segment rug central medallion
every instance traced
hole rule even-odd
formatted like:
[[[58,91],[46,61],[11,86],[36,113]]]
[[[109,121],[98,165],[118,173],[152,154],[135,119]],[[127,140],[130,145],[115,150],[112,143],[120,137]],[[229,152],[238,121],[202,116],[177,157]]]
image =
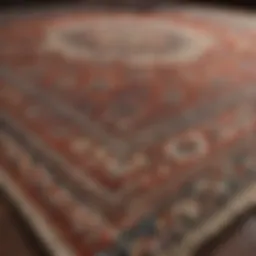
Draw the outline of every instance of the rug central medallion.
[[[153,21],[150,19],[138,19],[131,17],[120,18],[118,17],[106,17],[99,19],[92,19],[66,24],[56,24],[49,29],[44,46],[49,50],[56,51],[70,58],[90,60],[95,61],[99,60],[104,61],[119,61],[134,65],[134,64],[141,65],[156,63],[163,63],[184,62],[193,61],[202,55],[212,43],[213,39],[208,36],[193,29],[189,29],[164,21]]]

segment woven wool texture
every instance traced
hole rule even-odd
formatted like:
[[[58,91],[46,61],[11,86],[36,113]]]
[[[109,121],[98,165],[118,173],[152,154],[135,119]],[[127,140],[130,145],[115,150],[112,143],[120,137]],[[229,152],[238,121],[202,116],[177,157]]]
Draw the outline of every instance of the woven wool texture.
[[[144,14],[73,11],[0,16],[0,151],[0,174],[2,186],[24,214],[42,240],[54,255],[61,256],[125,256],[165,256],[192,256],[194,251],[207,239],[219,232],[237,216],[255,205],[256,151],[255,120],[256,100],[256,19],[250,14],[214,10],[182,9]]]

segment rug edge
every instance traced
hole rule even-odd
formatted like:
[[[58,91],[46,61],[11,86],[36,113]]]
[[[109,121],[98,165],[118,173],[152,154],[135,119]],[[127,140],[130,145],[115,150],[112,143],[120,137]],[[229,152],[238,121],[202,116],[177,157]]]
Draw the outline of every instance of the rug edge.
[[[207,223],[202,223],[202,225],[195,230],[193,230],[187,234],[182,244],[177,248],[173,248],[170,252],[169,250],[165,253],[164,253],[159,256],[168,256],[172,254],[182,256],[193,256],[196,252],[204,243],[213,238],[220,232],[226,228],[234,222],[240,216],[248,211],[252,208],[256,206],[256,183],[254,183],[234,197],[222,210],[215,214],[207,220]]]
[[[0,186],[3,190],[11,199],[15,205],[24,217],[28,222],[35,234],[46,248],[49,252],[51,254],[55,256],[76,256],[75,252],[69,247],[56,235],[56,231],[48,225],[46,220],[29,202],[28,204],[26,197],[17,186],[8,176],[4,168],[0,165]]]

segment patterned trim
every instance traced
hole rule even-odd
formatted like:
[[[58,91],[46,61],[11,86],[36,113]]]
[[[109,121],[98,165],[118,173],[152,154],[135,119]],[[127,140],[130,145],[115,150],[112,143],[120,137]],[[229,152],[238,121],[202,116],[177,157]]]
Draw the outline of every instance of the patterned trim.
[[[236,219],[240,215],[248,211],[252,208],[256,206],[256,196],[255,198],[256,190],[256,183],[247,188],[244,192],[239,193],[231,202],[226,205],[224,209],[215,214],[203,224],[187,234],[186,235],[183,241],[178,248],[174,248],[166,253],[160,254],[159,256],[177,255],[178,256],[192,256],[193,254],[198,248],[202,243],[215,236]]]
[[[134,245],[134,241],[139,241],[146,237],[154,243],[162,242],[161,237],[155,241],[154,235],[157,229],[157,223],[162,211],[169,212],[168,208],[172,209],[172,211],[178,219],[182,216],[183,224],[180,226],[187,227],[186,230],[182,230],[182,235],[180,232],[179,227],[174,227],[170,228],[168,237],[168,247],[176,248],[173,253],[173,255],[179,255],[190,256],[190,254],[186,254],[185,247],[190,252],[191,246],[196,247],[206,235],[191,244],[190,239],[183,235],[186,234],[194,234],[199,229],[190,229],[191,222],[199,228],[203,224],[202,230],[206,229],[206,233],[211,235],[212,230],[208,231],[208,221],[215,218],[223,211],[226,212],[226,207],[220,210],[228,201],[234,202],[232,201],[237,199],[229,200],[230,196],[233,196],[238,193],[239,198],[243,197],[244,193],[247,195],[247,192],[243,192],[250,184],[254,183],[255,177],[255,173],[252,168],[255,168],[253,155],[254,149],[254,145],[252,142],[256,139],[249,136],[242,143],[241,141],[234,147],[234,151],[229,153],[229,157],[225,157],[218,160],[219,163],[226,168],[228,168],[228,164],[235,160],[231,173],[227,171],[226,178],[227,179],[221,178],[221,183],[211,181],[211,177],[206,176],[206,180],[204,180],[205,168],[210,168],[206,165],[197,175],[192,181],[184,185],[174,201],[167,198],[156,212],[149,213],[145,219],[138,222],[140,223],[130,230],[124,232],[117,243],[117,247],[109,255],[119,255],[123,250],[128,251],[133,255]],[[216,202],[212,199],[211,201],[215,202],[215,208],[213,217],[209,216],[201,217],[205,215],[197,210],[197,205],[200,201],[199,197],[208,191],[217,195]],[[243,176],[237,180],[237,175],[238,169],[242,169]],[[222,221],[219,225],[220,219],[213,222],[218,226],[218,230],[222,228]],[[184,246],[180,253],[180,241]],[[249,201],[241,210],[246,210]],[[233,213],[228,213],[226,215],[231,218]],[[36,151],[34,148],[31,152],[32,156]],[[1,126],[4,132],[5,127],[2,123]],[[199,218],[200,222],[193,220]],[[12,131],[10,126],[8,132]],[[25,145],[23,140],[22,144]],[[183,216],[185,212],[186,216]]]
[[[170,255],[188,256],[192,256],[194,251],[198,248],[198,246],[219,232],[227,226],[233,221],[242,213],[248,210],[256,205],[256,184],[253,184],[243,192],[237,195],[230,203],[226,205],[224,209],[210,219],[200,227],[187,234],[182,244],[179,248],[174,249],[170,252],[158,255],[165,256]],[[50,227],[44,217],[31,205],[12,181],[5,173],[8,172],[1,167],[0,168],[0,183],[5,192],[16,202],[20,209],[26,217],[31,222],[32,226],[50,251],[56,256],[75,256],[75,252],[68,248],[64,242],[60,240],[52,226]],[[106,255],[116,256],[123,255],[121,248],[109,253],[99,253],[98,256]]]
[[[248,148],[251,142],[256,140],[250,136],[235,148],[230,154],[228,158],[221,158],[216,161],[224,169],[221,172],[223,176],[215,172],[220,180],[216,180],[208,175],[205,176],[205,169],[214,168],[219,171],[218,166],[211,166],[206,165],[191,181],[183,185],[178,194],[176,194],[175,199],[167,197],[161,204],[155,212],[151,212],[134,227],[128,231],[124,232],[116,248],[109,252],[105,255],[119,255],[125,253],[128,255],[136,255],[137,250],[142,254],[150,251],[153,255],[168,256],[166,255],[183,256],[192,256],[196,249],[205,241],[215,235],[232,222],[242,213],[248,210],[256,205],[256,200],[255,195],[256,189],[256,185],[255,181],[256,177],[255,167],[254,146]],[[172,213],[172,227],[168,226],[161,217],[162,213]],[[206,203],[210,202],[212,206],[209,210]],[[162,236],[161,231],[162,227],[164,231]],[[209,196],[213,197],[209,202]],[[228,165],[233,163],[233,167]]]
[[[155,243],[161,242],[161,236],[158,236],[160,240],[154,241],[153,235],[155,234],[156,230],[157,221],[163,209],[168,212],[168,208],[172,209],[177,217],[183,216],[184,212],[189,215],[181,220],[185,223],[181,226],[187,226],[188,217],[194,219],[198,214],[198,209],[197,211],[193,202],[197,202],[199,199],[193,198],[194,192],[192,191],[199,191],[199,195],[205,191],[213,189],[213,192],[218,194],[218,197],[226,199],[220,204],[223,205],[228,201],[230,196],[232,196],[237,192],[242,191],[255,180],[255,174],[252,168],[254,168],[253,157],[252,153],[254,149],[254,143],[252,143],[256,139],[249,136],[241,144],[241,140],[234,148],[234,152],[231,152],[228,157],[224,157],[223,161],[219,160],[221,164],[226,168],[229,165],[225,165],[225,158],[227,162],[235,160],[233,171],[226,176],[226,179],[222,179],[220,180],[228,183],[223,187],[221,183],[212,184],[212,182],[202,180],[205,173],[205,169],[194,178],[188,185],[184,185],[179,194],[175,196],[176,200],[174,201],[167,199],[157,211],[150,214],[137,225],[129,231],[125,231],[117,244],[117,248],[109,255],[119,255],[120,251],[129,251],[132,255],[134,248],[134,242],[140,240],[145,237],[150,239]],[[168,231],[169,233],[168,243],[173,248],[178,245],[180,240],[186,244],[191,242],[186,242],[187,237],[184,237],[184,229],[180,235],[179,227],[173,227]],[[240,179],[234,179],[233,175],[236,175],[237,170],[241,164],[244,165],[243,177]],[[209,216],[204,218],[200,217],[199,220],[205,220],[203,224],[207,231]],[[216,203],[215,208],[217,212],[221,212],[220,209],[223,206],[220,206],[217,200]],[[226,187],[231,194],[228,197],[224,196],[226,192]],[[183,255],[179,253],[179,248],[173,255]],[[32,156],[36,151],[34,147],[31,152]],[[189,227],[187,227],[186,234],[191,232]],[[185,204],[189,204],[191,206],[189,211]],[[5,126],[2,123],[1,128],[5,131]],[[10,125],[6,131],[11,132]],[[197,220],[196,222],[196,226],[201,225]],[[229,185],[229,184],[233,179],[233,184]],[[207,180],[212,178],[207,176]],[[179,204],[184,201],[184,205]],[[232,216],[230,212],[228,217]],[[192,235],[195,229],[192,229]],[[207,236],[203,236],[201,239],[205,238]],[[208,166],[203,167],[208,169]],[[233,188],[228,188],[232,185]],[[202,241],[201,240],[196,242],[198,243]],[[188,247],[188,252],[191,247]],[[24,142],[23,140],[22,144],[25,145]],[[250,147],[248,150],[248,144]],[[242,210],[247,210],[243,208]]]
[[[48,225],[48,223],[45,217],[46,216],[42,216],[40,211],[36,209],[30,201],[28,202],[27,198],[23,194],[22,192],[15,184],[6,174],[9,171],[5,170],[0,165],[0,183],[1,187],[15,203],[19,209],[29,222],[29,223],[36,233],[41,239],[41,242],[43,242],[48,250],[55,256],[76,256],[75,251],[68,246],[64,241],[62,241],[53,226]]]
[[[76,170],[75,166],[71,166],[63,157],[58,156],[58,154],[47,147],[38,139],[34,136],[32,132],[29,132],[29,137],[27,132],[25,132],[20,125],[18,126],[12,119],[8,118],[4,115],[2,115],[1,131],[3,131],[11,137],[15,138],[15,141],[21,145],[27,150],[31,157],[35,159],[35,161],[41,161],[45,166],[46,164],[49,170],[54,168],[54,172],[50,171],[51,175],[53,172],[56,179],[60,178],[61,179],[66,176],[65,171],[72,175],[74,180],[75,180],[79,183],[82,181],[86,187],[87,190],[92,191],[96,194],[100,195],[107,199],[108,198],[113,198],[113,195],[106,190],[98,184],[96,185],[92,179],[86,175],[86,171]],[[84,194],[84,192],[80,191],[78,192]],[[58,177],[58,173],[62,173]],[[72,172],[67,171],[72,169]],[[68,182],[68,179],[66,179],[66,182]],[[80,174],[83,173],[83,176]],[[31,142],[33,139],[33,143]],[[18,129],[15,128],[18,127]]]

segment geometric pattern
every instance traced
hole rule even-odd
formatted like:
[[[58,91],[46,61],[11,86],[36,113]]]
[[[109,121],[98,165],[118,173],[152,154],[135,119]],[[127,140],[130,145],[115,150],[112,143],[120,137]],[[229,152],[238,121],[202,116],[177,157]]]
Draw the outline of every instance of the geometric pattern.
[[[255,171],[256,119],[255,88],[256,32],[250,24],[241,21],[246,30],[236,29],[239,19],[222,24],[210,15],[202,15],[198,12],[183,9],[172,12],[144,14],[68,11],[62,14],[52,13],[42,13],[36,17],[31,14],[0,18],[0,109],[0,175],[2,186],[25,213],[54,255],[120,256],[167,255],[191,256],[194,250],[204,239],[217,232],[236,215],[255,204]],[[228,16],[240,17],[235,13]],[[35,217],[44,221],[45,225]]]

